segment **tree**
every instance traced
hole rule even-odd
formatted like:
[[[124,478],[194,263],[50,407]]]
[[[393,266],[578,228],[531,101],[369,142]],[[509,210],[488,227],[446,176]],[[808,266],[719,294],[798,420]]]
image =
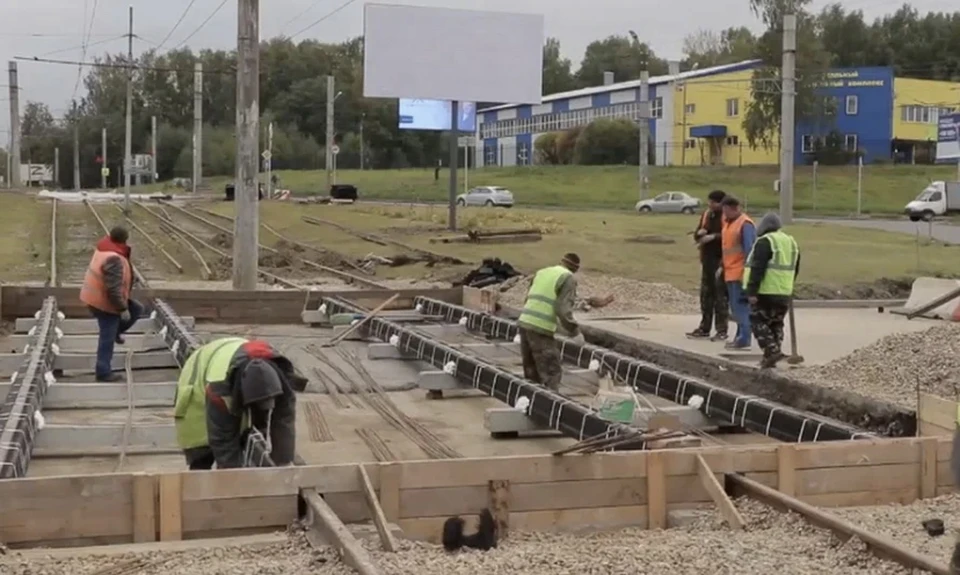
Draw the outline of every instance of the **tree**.
[[[754,58],[756,49],[757,39],[751,31],[745,27],[729,28],[719,33],[706,29],[702,29],[686,37],[683,42],[683,53],[685,57],[685,68],[704,68],[740,62]]]
[[[781,88],[780,71],[783,41],[782,26],[784,15],[793,13],[797,16],[797,45],[804,47],[796,52],[796,107],[795,121],[817,117],[827,118],[830,101],[816,91],[822,85],[832,57],[822,46],[817,19],[804,10],[812,0],[749,0],[753,10],[768,27],[758,41],[756,55],[763,62],[752,74],[751,94],[742,125],[749,144],[752,148],[774,148],[778,142],[781,123]]]
[[[614,73],[615,82],[620,82],[639,79],[641,71],[647,70],[651,76],[666,74],[668,67],[666,61],[657,57],[653,50],[645,43],[640,42],[636,35],[631,38],[620,36],[610,36],[602,40],[594,41],[587,46],[581,66],[576,75],[577,84],[581,87],[597,86],[602,84],[604,72],[609,71]]]
[[[544,94],[552,94],[571,90],[576,88],[575,80],[572,71],[572,62],[567,58],[562,57],[560,49],[560,42],[555,38],[548,38],[543,48],[543,69],[542,78]]]
[[[638,126],[632,121],[624,118],[612,119],[603,118],[593,121],[581,131],[576,140],[575,153],[576,163],[589,165],[638,164]]]

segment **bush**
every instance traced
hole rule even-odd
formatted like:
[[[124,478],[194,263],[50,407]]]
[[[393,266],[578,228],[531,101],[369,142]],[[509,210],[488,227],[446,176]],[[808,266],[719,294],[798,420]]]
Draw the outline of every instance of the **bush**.
[[[582,130],[576,140],[575,151],[575,160],[577,164],[592,165],[631,164],[638,164],[639,152],[638,139],[639,135],[637,124],[627,119],[600,119],[592,122]]]
[[[559,136],[558,132],[549,132],[538,137],[534,144],[535,150],[535,160],[537,164],[556,165],[561,163],[558,153],[557,147]]]

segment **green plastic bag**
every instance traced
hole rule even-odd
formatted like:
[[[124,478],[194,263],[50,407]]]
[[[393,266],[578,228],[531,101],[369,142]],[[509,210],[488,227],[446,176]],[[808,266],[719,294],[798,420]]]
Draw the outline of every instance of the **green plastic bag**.
[[[608,397],[604,399],[598,411],[599,415],[605,420],[628,424],[632,424],[634,413],[636,406],[633,399],[621,399]]]

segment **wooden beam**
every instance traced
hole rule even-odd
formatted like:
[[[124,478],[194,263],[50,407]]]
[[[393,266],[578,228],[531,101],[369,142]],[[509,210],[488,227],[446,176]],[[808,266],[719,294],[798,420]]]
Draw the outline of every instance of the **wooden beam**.
[[[510,485],[509,481],[501,480],[491,480],[488,487],[489,493],[489,507],[496,523],[498,537],[501,541],[509,536],[510,494]]]
[[[182,474],[164,474],[159,477],[159,541],[177,541],[182,539],[183,531],[182,522]]]
[[[698,475],[702,484],[713,500],[721,514],[727,522],[730,527],[734,529],[744,529],[745,523],[743,518],[716,478],[713,472],[701,455],[697,454],[696,459],[698,471]]]
[[[385,551],[392,552],[396,552],[397,546],[389,527],[387,520],[381,507],[376,494],[369,477],[363,465],[362,464],[357,466],[358,473],[361,489],[366,500],[372,518],[381,540],[381,543]]]
[[[649,450],[646,454],[647,466],[647,501],[649,518],[648,523],[650,529],[667,529],[666,477],[664,461],[664,453]]]
[[[919,470],[919,486],[918,499],[927,499],[936,497],[936,492],[938,472],[938,463],[937,458],[938,442],[936,437],[929,437],[922,440],[920,448],[921,450],[921,456]]]
[[[393,523],[397,523],[400,518],[400,501],[401,475],[403,467],[398,463],[391,462],[379,464],[379,479],[380,485],[379,489],[380,501],[380,505],[387,520]]]
[[[312,528],[321,532],[328,544],[335,548],[343,561],[361,575],[382,575],[382,572],[368,553],[321,496],[313,489],[302,489],[301,494],[309,509],[309,522]]]
[[[157,541],[158,527],[158,517],[157,513],[158,499],[157,489],[158,485],[157,476],[138,473],[133,477],[133,497],[132,502],[133,518],[133,542],[138,543],[153,542]]]
[[[796,449],[794,445],[787,444],[778,446],[777,453],[778,490],[786,495],[793,496],[796,494]]]

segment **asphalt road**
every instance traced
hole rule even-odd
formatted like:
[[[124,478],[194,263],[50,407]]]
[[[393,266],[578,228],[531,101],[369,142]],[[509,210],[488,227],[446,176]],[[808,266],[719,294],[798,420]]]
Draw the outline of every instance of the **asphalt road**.
[[[835,219],[798,219],[799,221],[816,222],[859,228],[880,230],[884,231],[907,234],[914,237],[918,232],[923,237],[931,236],[935,239],[947,244],[960,245],[960,226],[947,223],[912,222],[908,220],[857,220]]]

